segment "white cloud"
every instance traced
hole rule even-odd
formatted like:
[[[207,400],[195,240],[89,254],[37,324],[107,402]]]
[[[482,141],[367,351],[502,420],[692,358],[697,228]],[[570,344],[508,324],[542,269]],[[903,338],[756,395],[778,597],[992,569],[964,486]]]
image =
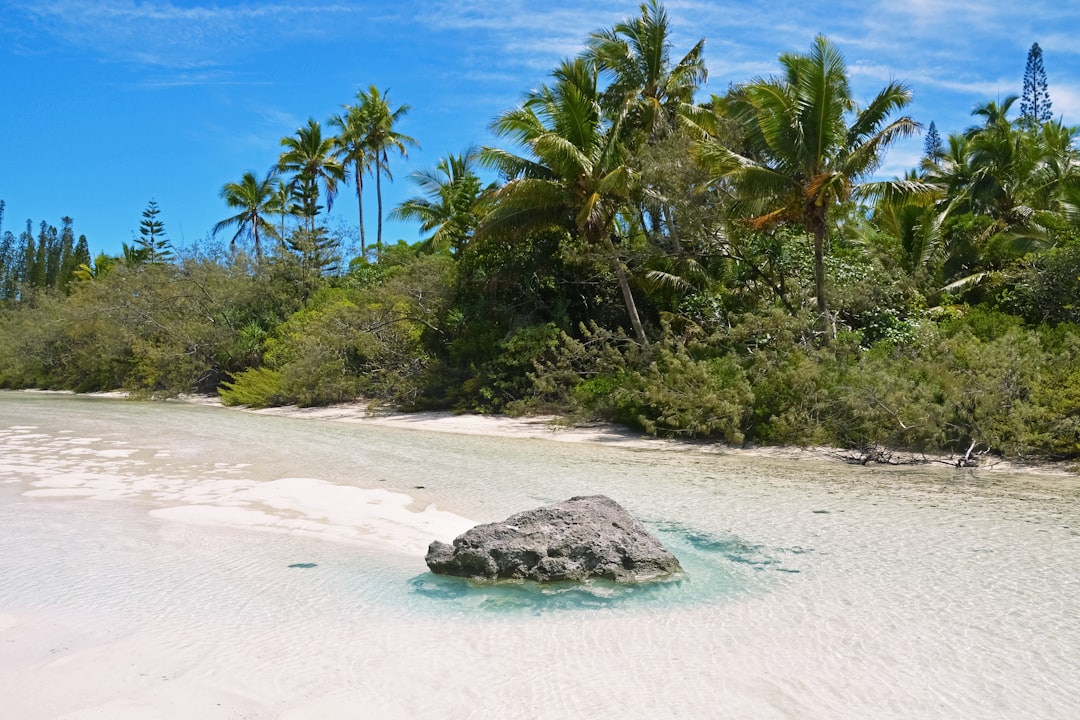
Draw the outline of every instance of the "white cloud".
[[[1051,108],[1055,118],[1065,117],[1067,123],[1074,122],[1080,117],[1080,90],[1073,86],[1050,86]]]

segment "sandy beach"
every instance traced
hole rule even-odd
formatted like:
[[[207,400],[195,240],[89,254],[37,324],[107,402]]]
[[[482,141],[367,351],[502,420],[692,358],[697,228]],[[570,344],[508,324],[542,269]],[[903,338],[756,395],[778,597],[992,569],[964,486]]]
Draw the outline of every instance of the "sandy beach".
[[[717,442],[655,437],[626,427],[600,422],[572,425],[559,416],[547,415],[515,417],[501,415],[459,414],[443,411],[407,413],[379,408],[360,401],[321,407],[301,408],[294,405],[253,410],[246,408],[225,408],[283,417],[405,428],[425,431],[511,438],[525,438],[574,443],[594,443],[612,447],[679,452],[711,453],[791,460],[813,459],[852,463],[857,453],[839,448],[826,447],[764,446],[736,447]],[[976,456],[976,466],[981,472],[1018,473],[1059,477],[1080,477],[1076,462],[1043,461],[1026,463],[994,456]],[[889,453],[897,465],[939,465],[955,467],[959,458],[955,456],[897,451]],[[184,402],[224,407],[215,396],[185,398]]]

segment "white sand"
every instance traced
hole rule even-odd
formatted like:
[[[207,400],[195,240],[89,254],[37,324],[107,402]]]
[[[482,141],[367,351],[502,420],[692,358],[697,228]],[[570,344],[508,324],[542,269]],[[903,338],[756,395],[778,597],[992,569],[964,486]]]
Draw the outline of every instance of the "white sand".
[[[758,446],[736,447],[717,442],[660,438],[610,423],[597,422],[574,425],[566,424],[559,416],[545,415],[514,417],[501,415],[457,414],[444,411],[405,413],[390,411],[360,401],[313,408],[286,406],[255,410],[232,408],[261,414],[294,418],[395,427],[433,432],[524,439],[536,439],[575,443],[591,443],[633,449],[712,453],[789,460],[825,460],[847,462],[851,452],[842,449],[824,446]],[[976,458],[980,472],[1017,473],[1058,477],[1078,477],[1078,463],[1043,461],[1036,463],[1024,463],[998,457],[982,455]],[[958,457],[940,454],[911,453],[899,451],[893,454],[898,465],[915,465],[956,466]],[[222,407],[219,398],[209,396],[185,398],[186,402]]]
[[[448,542],[477,523],[430,506],[418,512],[411,510],[412,498],[401,493],[336,485],[317,479],[301,478],[285,478],[279,480],[240,486],[225,494],[217,494],[215,505],[192,504],[152,510],[150,514],[157,518],[190,523],[284,532],[326,539],[376,545],[414,555],[422,555],[431,541],[436,539]]]

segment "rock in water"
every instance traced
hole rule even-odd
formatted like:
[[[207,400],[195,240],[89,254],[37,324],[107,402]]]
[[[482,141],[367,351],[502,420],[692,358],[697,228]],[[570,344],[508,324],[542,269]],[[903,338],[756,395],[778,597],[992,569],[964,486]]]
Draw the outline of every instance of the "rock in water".
[[[571,580],[576,581],[599,577],[622,583],[656,580],[681,572],[679,561],[632,516],[613,500],[602,495],[580,497],[516,514],[501,522],[479,525],[458,536],[451,545],[437,541],[430,544],[425,560],[433,573],[479,579],[517,579],[544,582]]]

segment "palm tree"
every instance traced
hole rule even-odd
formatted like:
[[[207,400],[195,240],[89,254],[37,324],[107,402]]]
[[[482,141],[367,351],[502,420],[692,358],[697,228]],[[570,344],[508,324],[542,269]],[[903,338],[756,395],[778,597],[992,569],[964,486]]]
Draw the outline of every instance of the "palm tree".
[[[390,213],[392,219],[419,221],[421,233],[433,233],[422,242],[425,249],[435,253],[449,248],[455,255],[460,253],[468,243],[479,223],[477,203],[484,190],[481,181],[473,169],[477,152],[473,147],[464,153],[441,159],[435,168],[416,171],[409,176],[424,192],[427,197],[415,197],[405,201]]]
[[[365,124],[361,142],[368,154],[370,167],[375,174],[378,216],[377,235],[377,255],[381,258],[383,245],[382,238],[383,214],[381,187],[381,179],[383,174],[392,181],[392,175],[389,170],[389,150],[397,150],[401,157],[407,157],[406,146],[420,147],[416,140],[395,130],[395,126],[411,108],[407,105],[402,105],[395,109],[391,110],[388,93],[379,90],[375,85],[371,85],[367,91],[358,91],[356,95]]]
[[[1075,145],[1077,130],[1054,121],[1037,124],[1023,118],[1009,120],[1008,115],[1017,98],[1011,95],[1001,102],[990,102],[976,106],[972,113],[984,121],[949,139],[949,149],[935,162],[925,163],[925,178],[945,190],[941,204],[948,215],[969,214],[990,219],[973,241],[992,250],[966,264],[986,265],[987,256],[1012,257],[1048,247],[1054,239],[1045,222],[1053,216],[1068,224],[1074,217],[1074,200],[1080,187],[1080,154]],[[962,281],[983,276],[983,271],[968,274]]]
[[[279,157],[278,166],[279,171],[293,174],[293,184],[302,203],[302,214],[309,220],[309,230],[314,230],[314,219],[321,208],[319,204],[319,186],[322,185],[326,201],[326,209],[330,210],[337,191],[337,183],[344,179],[344,169],[334,155],[334,138],[323,138],[320,123],[310,118],[307,125],[298,129],[296,135],[282,138],[281,146],[286,148]]]
[[[336,140],[337,155],[342,163],[353,174],[358,204],[358,212],[361,248],[361,256],[366,256],[366,237],[362,199],[364,175],[372,170],[373,156],[367,144],[367,136],[371,123],[370,117],[371,107],[361,102],[355,105],[343,105],[344,115],[335,115],[330,118],[330,124],[339,130]]]
[[[597,64],[584,58],[564,62],[553,74],[554,82],[530,93],[522,105],[500,115],[491,126],[498,136],[509,138],[526,148],[528,154],[519,156],[507,150],[485,147],[479,156],[482,163],[499,171],[508,181],[494,194],[492,210],[485,218],[482,231],[488,233],[520,228],[560,227],[592,247],[603,250],[618,281],[631,324],[641,345],[648,344],[629,283],[628,272],[612,240],[618,229],[618,214],[625,208],[633,186],[633,172],[627,163],[620,137],[621,115],[606,123],[601,111]]]
[[[705,40],[701,40],[673,66],[671,60],[671,44],[667,13],[657,0],[649,0],[640,6],[641,16],[618,23],[610,29],[593,33],[588,40],[588,54],[612,80],[603,94],[609,113],[618,114],[626,107],[627,117],[623,124],[626,140],[641,132],[649,142],[671,133],[679,120],[696,128],[694,118],[702,113],[693,103],[693,97],[698,88],[707,81],[708,73],[702,57]]]
[[[272,193],[265,210],[280,217],[280,222],[278,236],[279,246],[283,246],[286,235],[285,230],[285,222],[287,217],[296,215],[300,212],[300,208],[295,202],[295,193],[292,185],[276,178]]]
[[[643,143],[654,144],[669,136],[679,127],[690,130],[695,137],[704,138],[702,126],[710,115],[694,103],[694,94],[707,79],[708,74],[703,57],[705,39],[701,40],[677,62],[672,65],[670,32],[667,13],[657,0],[650,0],[640,6],[640,16],[618,23],[610,29],[595,32],[589,37],[587,54],[611,81],[604,93],[604,103],[609,116],[627,114],[622,126],[623,141],[632,154],[637,154]],[[643,187],[638,198],[640,221],[648,229],[653,240],[659,239],[662,223],[666,224],[671,245],[676,254],[683,254],[670,202],[657,193],[656,187]]]
[[[232,247],[245,232],[250,232],[253,236],[256,255],[260,260],[263,256],[260,238],[260,230],[271,237],[278,237],[278,233],[265,216],[273,212],[274,195],[275,191],[273,178],[268,176],[258,181],[252,172],[245,172],[240,182],[231,182],[224,185],[220,193],[222,198],[230,208],[239,209],[238,213],[217,223],[211,231],[215,234],[226,228],[234,227],[238,228],[230,243]]]
[[[740,205],[750,213],[750,225],[758,229],[785,222],[798,222],[813,236],[815,293],[819,315],[827,321],[824,255],[831,211],[853,199],[863,199],[885,191],[885,183],[863,183],[879,166],[885,149],[896,139],[913,134],[920,126],[907,116],[889,121],[890,114],[906,106],[912,98],[908,87],[895,81],[887,84],[864,109],[857,106],[851,95],[845,63],[839,51],[825,37],[817,36],[808,54],[781,54],[782,76],[756,80],[732,90],[728,97],[717,101],[739,125],[744,133],[742,152],[737,152],[714,141],[705,142],[700,155],[719,181],[728,183]],[[890,181],[913,192],[931,189],[915,181]]]
[[[895,239],[899,265],[909,277],[925,280],[932,276],[932,267],[940,258],[942,252],[941,235],[942,224],[947,214],[937,206],[942,194],[923,193],[914,195],[905,193],[895,197],[884,196],[879,198],[869,219],[875,229]],[[921,177],[913,170],[904,180],[919,184]]]

